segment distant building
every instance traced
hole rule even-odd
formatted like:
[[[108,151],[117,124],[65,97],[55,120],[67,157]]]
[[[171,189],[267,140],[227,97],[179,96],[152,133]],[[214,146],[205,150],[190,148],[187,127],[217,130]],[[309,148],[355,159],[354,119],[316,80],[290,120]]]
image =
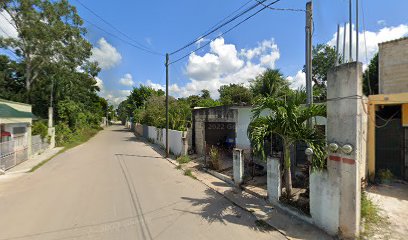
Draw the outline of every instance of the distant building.
[[[369,96],[369,119],[368,124],[369,128],[368,133],[368,173],[371,179],[374,180],[375,173],[384,170],[390,170],[396,178],[408,180],[408,80],[408,38],[403,38],[379,44],[379,94]]]
[[[0,167],[2,170],[6,170],[28,159],[31,154],[31,126],[34,116],[32,113],[32,106],[27,104],[9,101],[0,99]]]

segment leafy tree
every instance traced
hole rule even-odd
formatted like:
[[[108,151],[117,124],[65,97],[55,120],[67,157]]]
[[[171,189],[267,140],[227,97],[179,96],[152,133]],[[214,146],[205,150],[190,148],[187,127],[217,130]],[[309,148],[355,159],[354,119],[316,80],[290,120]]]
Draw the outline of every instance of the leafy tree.
[[[336,52],[335,48],[327,44],[318,44],[315,46],[313,46],[312,55],[313,59],[312,62],[312,80],[314,84],[313,88],[314,98],[315,101],[324,101],[327,97],[327,92],[326,88],[327,84],[327,74],[329,70],[335,66],[336,60]],[[341,59],[338,61],[341,62]],[[302,70],[305,72],[305,69]]]
[[[378,52],[371,60],[369,65],[363,75],[363,92],[366,96],[370,95],[374,95],[379,93],[379,83],[378,62]]]
[[[72,70],[83,65],[86,60],[90,57],[92,45],[82,36],[87,32],[82,26],[83,23],[75,8],[69,4],[67,0],[56,1],[44,0],[10,0],[2,3],[1,8],[11,16],[12,23],[18,33],[18,38],[0,38],[0,46],[5,47],[11,47],[17,56],[21,57],[24,70],[25,87],[29,96],[32,85],[39,77],[43,72],[45,66],[56,63]]]
[[[309,108],[304,105],[306,98],[306,93],[303,91],[289,91],[285,98],[265,97],[258,100],[253,110],[253,118],[248,129],[248,134],[255,152],[259,154],[265,159],[264,140],[272,134],[276,134],[283,140],[284,152],[284,168],[286,195],[291,198],[292,189],[290,146],[299,141],[303,141],[313,148],[318,157],[312,163],[312,168],[322,168],[323,163],[322,158],[325,146],[324,137],[315,129],[311,128],[306,125],[306,121],[311,118],[318,116],[326,116],[326,109],[324,105],[313,105]],[[265,112],[270,113],[265,116]]]
[[[204,99],[210,99],[211,98],[210,93],[210,91],[206,89],[204,89],[200,92],[202,92],[201,98]]]
[[[289,82],[285,79],[280,71],[276,69],[267,69],[266,71],[258,76],[253,80],[251,82],[250,88],[254,96],[258,97],[279,96],[287,92],[289,88]]]
[[[228,85],[225,85],[221,86],[219,90],[218,90],[220,94],[220,102],[224,105],[240,105],[251,104],[253,96],[250,90],[242,85],[236,84],[232,84]]]
[[[11,60],[8,56],[4,55],[0,55],[0,98],[7,99],[15,101],[23,101],[25,98],[25,92],[23,74],[23,70],[20,65],[16,62]]]

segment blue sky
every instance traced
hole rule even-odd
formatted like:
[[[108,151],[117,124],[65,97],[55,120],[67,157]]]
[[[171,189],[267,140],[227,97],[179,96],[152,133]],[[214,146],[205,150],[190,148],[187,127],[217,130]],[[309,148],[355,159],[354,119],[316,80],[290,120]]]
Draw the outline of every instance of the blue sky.
[[[294,87],[301,85],[304,78],[300,71],[304,63],[304,31],[305,17],[303,12],[275,11],[267,9],[262,12],[202,50],[170,67],[171,94],[178,97],[197,93],[204,88],[210,89],[213,97],[218,97],[216,89],[222,84],[235,83],[248,84],[249,80],[268,67],[279,68],[293,83]],[[199,36],[213,25],[247,2],[249,0],[217,0],[195,1],[187,0],[157,1],[143,1],[121,0],[115,1],[79,0],[85,5],[133,39],[155,51],[162,53],[173,51]],[[142,83],[157,88],[163,88],[165,81],[164,57],[149,54],[132,47],[118,39],[85,22],[88,32],[87,37],[94,45],[94,59],[100,62],[103,68],[98,81],[103,84],[102,96],[109,98],[112,103],[119,104],[133,87]],[[399,38],[408,34],[408,16],[406,12],[408,1],[404,0],[385,1],[381,0],[360,0],[360,27],[361,37],[363,30],[362,17],[364,12],[369,59],[374,53],[378,42]],[[348,0],[314,0],[314,44],[332,42],[338,24],[343,24],[348,18]],[[75,0],[70,0],[71,4],[77,6],[79,14],[85,19],[112,33],[125,39],[122,35],[103,22]],[[274,7],[305,9],[306,0],[282,0]],[[198,46],[194,45],[186,51],[175,56],[171,56],[171,60],[184,55]],[[227,26],[207,38],[215,38],[229,27]],[[365,51],[361,50],[361,56],[365,62]],[[359,46],[365,46],[362,41]]]

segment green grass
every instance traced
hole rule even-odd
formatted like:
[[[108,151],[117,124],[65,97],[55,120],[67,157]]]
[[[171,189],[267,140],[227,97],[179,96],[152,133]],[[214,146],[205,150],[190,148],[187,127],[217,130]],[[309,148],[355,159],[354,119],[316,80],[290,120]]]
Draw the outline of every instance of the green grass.
[[[191,161],[189,157],[187,156],[181,156],[176,159],[179,164],[185,164]]]
[[[41,162],[32,168],[29,172],[33,172],[60,154],[64,153],[66,151],[86,142],[98,133],[101,129],[91,129],[84,131],[80,134],[75,135],[70,142],[66,143],[60,147],[65,147],[58,152],[58,153],[51,157]]]
[[[370,237],[374,233],[375,229],[377,229],[382,228],[387,226],[387,220],[381,215],[380,210],[378,206],[372,202],[372,200],[368,198],[366,193],[362,191],[361,198],[361,219],[365,219],[364,226],[364,233],[362,233],[362,236]]]
[[[184,175],[187,176],[188,176],[194,179],[197,179],[193,174],[191,170],[189,169],[188,169],[184,171]]]

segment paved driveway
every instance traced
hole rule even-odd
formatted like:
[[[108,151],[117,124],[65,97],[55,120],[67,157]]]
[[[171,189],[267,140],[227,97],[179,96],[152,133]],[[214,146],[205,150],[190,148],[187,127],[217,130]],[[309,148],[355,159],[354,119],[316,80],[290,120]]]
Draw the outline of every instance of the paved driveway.
[[[58,156],[35,172],[6,182],[0,182],[0,239],[36,239],[40,240],[57,239],[149,239],[285,239],[279,232],[258,228],[252,215],[236,207],[201,183],[184,175],[143,142],[137,141],[133,134],[124,130],[122,126],[113,126],[101,132],[87,143],[70,150]]]

